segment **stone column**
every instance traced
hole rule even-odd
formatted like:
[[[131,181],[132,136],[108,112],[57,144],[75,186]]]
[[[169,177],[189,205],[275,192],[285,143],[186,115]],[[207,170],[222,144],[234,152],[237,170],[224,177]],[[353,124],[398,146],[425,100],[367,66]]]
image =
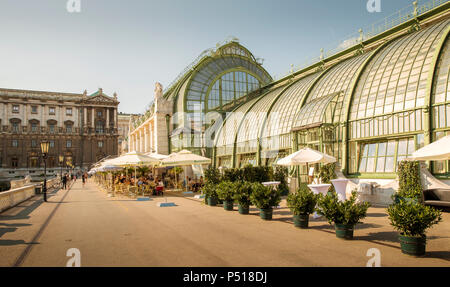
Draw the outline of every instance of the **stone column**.
[[[144,152],[148,152],[148,126],[144,126],[143,129],[144,127]]]
[[[59,124],[58,126],[62,128],[64,127],[63,118],[64,107],[61,104],[59,107]]]
[[[84,116],[83,127],[86,127],[87,125],[87,112],[88,114],[87,109],[87,107],[84,107],[83,118]]]
[[[92,107],[92,116],[91,121],[92,119],[91,123],[91,127],[94,128],[95,128],[95,122],[94,124],[95,114],[95,109],[96,108]]]
[[[110,119],[110,112],[109,108],[107,108],[106,117],[106,128],[109,129]]]
[[[150,126],[149,124],[150,138],[150,144],[152,152],[155,151],[154,142],[154,137],[153,122]]]

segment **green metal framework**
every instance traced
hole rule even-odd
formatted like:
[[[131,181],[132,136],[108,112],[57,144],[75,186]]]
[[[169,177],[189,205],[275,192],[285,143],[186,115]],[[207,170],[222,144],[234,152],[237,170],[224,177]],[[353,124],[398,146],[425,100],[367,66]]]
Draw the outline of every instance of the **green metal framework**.
[[[220,166],[221,159],[231,158],[226,163],[236,167],[246,163],[269,164],[274,161],[262,159],[277,158],[276,150],[284,154],[292,152],[303,146],[310,146],[334,155],[339,159],[342,168],[349,176],[387,178],[395,176],[396,163],[426,144],[450,133],[450,41],[448,36],[450,30],[449,3],[445,3],[435,9],[431,9],[380,35],[360,43],[347,51],[321,61],[288,77],[271,84],[272,88],[257,99],[243,105],[235,111],[245,111],[244,116],[236,117],[230,116],[225,122],[216,141],[215,164]],[[450,162],[438,162],[433,165],[433,172],[445,177],[450,175]],[[230,118],[239,123],[229,123]]]

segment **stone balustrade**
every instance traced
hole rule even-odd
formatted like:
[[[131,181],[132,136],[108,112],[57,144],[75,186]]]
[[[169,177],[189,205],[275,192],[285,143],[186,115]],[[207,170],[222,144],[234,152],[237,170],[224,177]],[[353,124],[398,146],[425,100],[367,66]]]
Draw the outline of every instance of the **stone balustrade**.
[[[27,200],[32,197],[36,194],[36,188],[41,187],[42,183],[27,183],[25,185],[8,190],[9,191],[0,192],[0,212],[15,206],[22,202]],[[47,184],[48,190],[56,186],[59,182],[59,178],[56,178],[47,180]]]

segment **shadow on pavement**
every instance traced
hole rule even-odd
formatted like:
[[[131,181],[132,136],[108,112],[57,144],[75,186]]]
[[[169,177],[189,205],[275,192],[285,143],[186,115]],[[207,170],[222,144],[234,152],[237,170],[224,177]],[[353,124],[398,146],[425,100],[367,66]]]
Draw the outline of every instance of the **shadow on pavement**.
[[[450,261],[450,251],[427,251],[425,255],[422,257],[427,258],[435,258],[442,259],[448,261]]]

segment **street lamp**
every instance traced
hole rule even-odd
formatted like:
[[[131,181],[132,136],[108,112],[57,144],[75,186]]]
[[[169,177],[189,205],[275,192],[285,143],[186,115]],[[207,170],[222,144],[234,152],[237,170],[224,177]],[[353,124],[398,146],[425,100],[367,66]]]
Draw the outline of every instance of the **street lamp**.
[[[44,202],[47,202],[47,190],[46,171],[46,161],[48,154],[49,146],[49,142],[47,141],[42,141],[41,144],[41,151],[44,162],[44,183],[43,190]]]
[[[65,156],[61,155],[59,157],[59,162],[61,170],[61,181],[63,177],[63,167],[64,157]]]

